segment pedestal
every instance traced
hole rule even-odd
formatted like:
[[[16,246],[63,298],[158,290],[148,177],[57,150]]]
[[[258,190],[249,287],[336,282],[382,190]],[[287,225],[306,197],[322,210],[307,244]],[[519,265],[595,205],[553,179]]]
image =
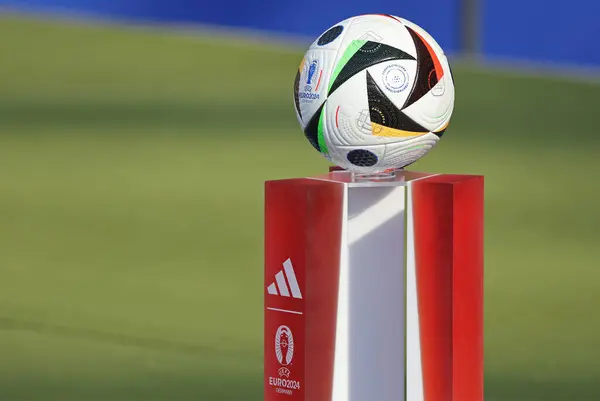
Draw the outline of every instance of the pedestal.
[[[443,175],[398,171],[393,178],[356,179],[349,171],[335,171],[322,176],[266,182],[265,205],[265,272],[264,379],[265,401],[483,401],[483,176]]]

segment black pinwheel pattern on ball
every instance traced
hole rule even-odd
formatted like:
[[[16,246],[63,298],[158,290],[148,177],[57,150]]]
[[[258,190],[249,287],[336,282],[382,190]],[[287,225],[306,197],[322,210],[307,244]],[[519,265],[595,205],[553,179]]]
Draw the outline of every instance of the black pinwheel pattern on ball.
[[[422,37],[414,30],[407,26],[406,28],[410,34],[416,47],[417,57],[417,70],[414,85],[410,95],[403,106],[402,109],[406,108],[420,99],[426,94],[438,83],[442,76],[443,72],[436,64],[437,57],[429,48]],[[438,65],[439,66],[439,61],[437,61]]]
[[[298,70],[295,78],[294,85],[294,102],[296,110],[299,116],[302,117],[300,106],[299,97],[299,92],[300,74],[300,70]]]
[[[319,122],[323,108],[326,105],[323,103],[311,118],[308,123],[304,131],[305,136],[310,143],[317,151],[321,152],[321,150],[318,141],[318,128]]]
[[[372,123],[378,124],[382,126],[405,131],[420,133],[429,132],[429,130],[423,127],[409,117],[398,108],[394,104],[379,87],[368,71],[366,77],[367,90],[370,118]]]
[[[385,44],[371,41],[366,41],[346,63],[342,68],[340,72],[336,77],[329,90],[330,95],[345,82],[357,73],[369,67],[386,61],[395,60],[415,60],[415,58],[402,50],[393,47]]]

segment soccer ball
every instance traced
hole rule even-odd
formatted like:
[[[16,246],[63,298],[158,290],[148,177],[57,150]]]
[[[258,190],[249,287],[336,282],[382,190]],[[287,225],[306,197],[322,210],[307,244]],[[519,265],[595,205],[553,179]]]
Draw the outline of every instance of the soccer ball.
[[[449,63],[442,49],[427,32],[415,24],[396,16],[375,14],[349,18],[328,29],[311,45],[301,62],[294,82],[294,98],[297,117],[310,144],[330,161],[345,169],[360,173],[373,173],[407,166],[425,155],[439,140],[448,126],[454,108],[454,83]]]

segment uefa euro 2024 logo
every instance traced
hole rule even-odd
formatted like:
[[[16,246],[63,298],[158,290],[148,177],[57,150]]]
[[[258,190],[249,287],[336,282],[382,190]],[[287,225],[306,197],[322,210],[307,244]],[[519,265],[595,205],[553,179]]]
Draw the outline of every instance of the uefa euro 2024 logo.
[[[318,65],[318,61],[319,60],[315,59],[310,64],[308,68],[307,75],[305,90],[307,92],[313,91],[312,90],[313,80],[317,71]]]
[[[275,354],[280,366],[277,371],[277,376],[269,376],[269,385],[275,387],[275,393],[279,394],[292,395],[294,391],[301,389],[301,382],[290,378],[291,372],[287,366],[291,364],[294,354],[294,339],[290,328],[282,324],[277,330],[275,336]]]
[[[305,80],[304,90],[298,92],[298,97],[299,99],[309,103],[320,98],[320,94],[318,93],[321,82],[321,78],[323,71],[319,67],[319,62],[316,58],[309,62],[306,61],[303,68],[303,73]]]
[[[286,366],[290,364],[293,358],[294,350],[294,341],[292,333],[289,327],[282,325],[277,330],[275,337],[275,353],[278,361],[281,365]]]

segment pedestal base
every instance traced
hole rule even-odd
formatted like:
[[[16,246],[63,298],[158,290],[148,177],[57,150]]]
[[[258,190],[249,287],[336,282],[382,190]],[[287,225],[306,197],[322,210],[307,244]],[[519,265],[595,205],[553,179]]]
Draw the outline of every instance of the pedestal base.
[[[347,171],[336,171],[317,177],[266,182],[265,240],[265,401],[483,401],[483,177],[463,175],[438,175],[400,171],[391,179],[356,179]]]

